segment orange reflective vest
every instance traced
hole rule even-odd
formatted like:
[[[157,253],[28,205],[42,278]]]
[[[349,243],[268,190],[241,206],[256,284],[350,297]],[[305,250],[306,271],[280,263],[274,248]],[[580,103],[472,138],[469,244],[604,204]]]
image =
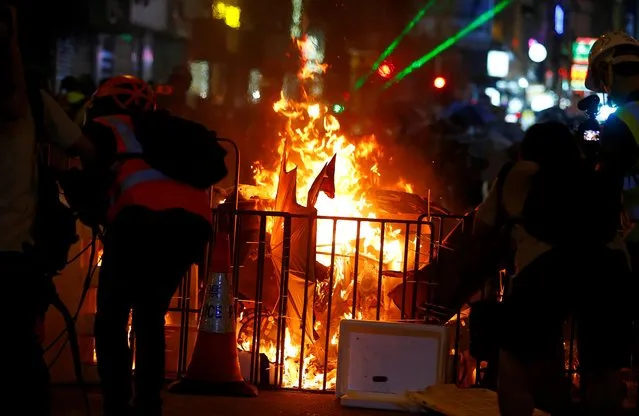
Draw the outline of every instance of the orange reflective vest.
[[[209,197],[207,191],[198,189],[170,178],[150,166],[141,158],[132,158],[117,162],[114,166],[116,179],[110,191],[111,204],[107,213],[107,221],[112,222],[123,208],[130,206],[142,206],[154,211],[162,211],[172,209],[182,209],[200,216],[212,224],[212,213],[209,203]],[[142,154],[142,147],[136,138],[132,122],[128,116],[109,116],[98,118],[94,120],[112,129],[117,145],[117,153],[129,155]]]

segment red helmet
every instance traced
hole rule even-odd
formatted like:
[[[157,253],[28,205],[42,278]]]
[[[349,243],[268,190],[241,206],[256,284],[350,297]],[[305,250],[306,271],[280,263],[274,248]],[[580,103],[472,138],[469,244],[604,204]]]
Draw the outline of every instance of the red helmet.
[[[91,105],[113,107],[117,111],[154,111],[156,108],[156,97],[154,91],[146,82],[141,79],[131,75],[121,75],[110,78],[100,85],[93,95]]]

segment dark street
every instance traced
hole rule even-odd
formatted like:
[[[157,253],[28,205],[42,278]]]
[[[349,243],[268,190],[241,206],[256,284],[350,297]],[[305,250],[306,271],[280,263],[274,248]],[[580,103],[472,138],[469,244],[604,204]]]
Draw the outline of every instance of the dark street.
[[[234,416],[238,415],[285,416],[366,416],[371,415],[387,416],[400,415],[405,413],[362,409],[351,409],[342,407],[332,394],[261,391],[257,398],[202,397],[165,394],[165,403],[164,416],[188,415],[193,416]],[[53,416],[83,416],[87,415],[79,389],[68,387],[55,387],[53,394]],[[100,415],[100,392],[96,390],[90,394],[91,410],[91,415]]]

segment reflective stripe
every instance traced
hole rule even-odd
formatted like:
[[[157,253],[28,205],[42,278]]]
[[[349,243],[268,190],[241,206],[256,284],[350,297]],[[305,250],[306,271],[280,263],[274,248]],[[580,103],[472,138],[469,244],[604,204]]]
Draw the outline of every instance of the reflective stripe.
[[[119,134],[119,138],[121,139],[123,143],[127,153],[142,153],[142,148],[141,144],[137,141],[136,137],[130,122],[124,121],[121,117],[113,116],[109,116],[107,117],[103,117],[103,119],[116,129]]]
[[[632,171],[623,179],[624,205],[629,216],[635,220],[639,219],[639,164],[632,169]],[[621,120],[628,128],[633,136],[635,141],[639,146],[639,102],[634,101],[625,105],[616,112],[615,116]]]
[[[639,183],[638,178],[636,174],[635,174],[624,177],[623,186],[623,190],[625,191],[629,191],[634,189],[638,187]]]
[[[137,171],[127,176],[121,181],[117,185],[113,190],[109,198],[111,206],[115,205],[120,196],[129,189],[139,184],[149,181],[170,179],[159,171],[152,169],[146,169],[144,170]]]
[[[148,169],[135,172],[125,178],[119,185],[119,190],[120,194],[137,185],[144,182],[158,180],[165,180],[169,178],[160,172],[154,169]]]

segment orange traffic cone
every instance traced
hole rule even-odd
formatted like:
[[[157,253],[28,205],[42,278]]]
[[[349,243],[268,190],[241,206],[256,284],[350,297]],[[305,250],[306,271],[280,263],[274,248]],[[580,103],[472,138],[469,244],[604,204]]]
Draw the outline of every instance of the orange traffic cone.
[[[169,386],[169,391],[178,394],[234,396],[237,397],[257,397],[257,389],[244,381],[241,373],[237,350],[234,305],[229,273],[231,269],[230,256],[229,237],[227,233],[218,232],[210,256],[211,272],[201,312],[198,328],[198,333],[192,357],[184,377]]]

